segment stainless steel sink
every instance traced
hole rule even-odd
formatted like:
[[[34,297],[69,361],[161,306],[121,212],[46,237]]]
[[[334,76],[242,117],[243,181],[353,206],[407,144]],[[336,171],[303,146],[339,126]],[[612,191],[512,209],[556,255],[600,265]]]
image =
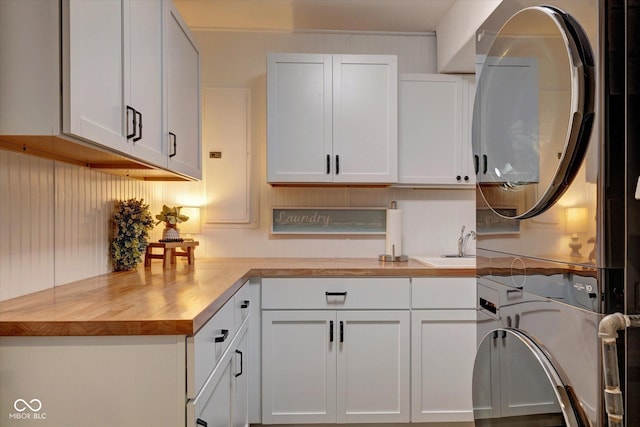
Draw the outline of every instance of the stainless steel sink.
[[[475,256],[466,256],[462,257],[454,256],[444,256],[422,256],[412,257],[413,259],[426,265],[432,267],[461,268],[475,268],[476,264]]]

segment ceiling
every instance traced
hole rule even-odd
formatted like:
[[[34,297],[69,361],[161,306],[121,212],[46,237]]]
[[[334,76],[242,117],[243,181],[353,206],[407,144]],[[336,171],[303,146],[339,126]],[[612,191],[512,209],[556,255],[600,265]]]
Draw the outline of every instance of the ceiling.
[[[456,0],[173,0],[188,26],[193,29],[231,30],[306,31],[343,31],[366,32],[426,32],[435,31],[438,24]]]

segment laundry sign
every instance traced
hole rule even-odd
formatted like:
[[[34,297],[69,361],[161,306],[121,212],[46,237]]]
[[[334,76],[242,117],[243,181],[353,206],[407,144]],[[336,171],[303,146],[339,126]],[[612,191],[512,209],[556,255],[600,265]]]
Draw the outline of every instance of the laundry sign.
[[[272,234],[386,234],[386,209],[382,208],[272,208]]]

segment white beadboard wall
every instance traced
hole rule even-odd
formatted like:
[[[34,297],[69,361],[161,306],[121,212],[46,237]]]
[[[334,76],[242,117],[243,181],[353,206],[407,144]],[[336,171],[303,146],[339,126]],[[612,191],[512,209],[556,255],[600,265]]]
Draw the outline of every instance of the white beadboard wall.
[[[271,52],[297,52],[398,54],[399,72],[435,72],[435,37],[320,33],[249,33],[196,31],[202,53],[202,87],[245,88],[251,90],[252,180],[252,222],[245,226],[204,224],[196,257],[376,257],[384,251],[384,238],[355,236],[289,237],[269,235],[271,206],[386,206],[395,199],[404,213],[403,235],[405,252],[410,255],[431,254],[454,251],[461,224],[473,229],[475,222],[475,192],[471,190],[425,190],[366,188],[274,188],[266,184],[266,53]],[[109,272],[109,253],[110,219],[115,201],[133,197],[142,198],[150,204],[154,216],[163,205],[202,205],[206,202],[207,186],[225,186],[225,182],[165,183],[137,181],[58,162],[0,150],[0,286],[0,300],[6,299]],[[152,239],[158,239],[161,232],[161,225],[152,231]],[[203,156],[205,171],[207,167],[207,156]]]
[[[0,150],[0,210],[0,266],[0,300],[6,299],[111,271],[109,259],[110,220],[115,201],[132,197],[143,198],[148,202],[161,199],[162,195],[152,191],[152,185],[145,182],[122,178],[59,162]],[[152,212],[160,209],[157,201],[151,206]]]

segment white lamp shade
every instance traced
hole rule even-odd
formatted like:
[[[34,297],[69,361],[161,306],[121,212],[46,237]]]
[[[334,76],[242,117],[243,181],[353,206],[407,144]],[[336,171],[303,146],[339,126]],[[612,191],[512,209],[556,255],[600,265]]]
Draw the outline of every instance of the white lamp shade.
[[[584,207],[571,207],[566,209],[566,231],[570,234],[583,233],[588,231],[588,223],[587,219],[588,215],[588,209]]]
[[[197,234],[201,233],[201,222],[200,207],[182,207],[180,213],[189,217],[189,219],[185,222],[180,223],[178,226],[182,235],[189,234]]]

